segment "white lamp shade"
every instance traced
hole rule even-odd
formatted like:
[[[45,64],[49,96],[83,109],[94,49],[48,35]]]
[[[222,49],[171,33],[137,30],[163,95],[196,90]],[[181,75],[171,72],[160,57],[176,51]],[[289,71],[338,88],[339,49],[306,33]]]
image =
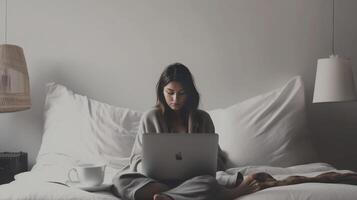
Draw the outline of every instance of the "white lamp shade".
[[[0,112],[12,112],[19,111],[27,109],[31,107],[29,80],[28,72],[23,50],[21,47],[14,45],[4,44],[0,46]]]
[[[313,103],[326,102],[330,102],[351,101],[356,100],[356,94],[353,76],[352,69],[350,61],[344,58],[337,56],[333,55],[328,58],[323,58],[318,60],[317,67],[315,83],[313,99]]]

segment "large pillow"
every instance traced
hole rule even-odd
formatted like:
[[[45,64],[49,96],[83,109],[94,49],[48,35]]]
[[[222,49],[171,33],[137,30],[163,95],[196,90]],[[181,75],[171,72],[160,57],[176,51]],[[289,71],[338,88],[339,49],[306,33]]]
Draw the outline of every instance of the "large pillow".
[[[128,164],[129,158],[142,113],[125,108],[116,107],[96,101],[87,97],[75,93],[63,86],[55,83],[49,83],[47,86],[47,92],[44,115],[45,120],[44,125],[44,133],[40,149],[34,169],[41,168],[42,172],[48,170],[50,166],[63,170],[64,175],[69,167],[77,163],[84,162],[105,162],[111,168],[118,169]]]
[[[214,123],[217,132],[220,136],[219,141],[221,147],[228,155],[228,167],[234,167],[250,165],[266,165],[284,167],[311,162],[314,161],[315,153],[310,142],[306,126],[304,86],[300,77],[294,77],[281,88],[275,90],[249,99],[224,109],[217,109],[209,112]]]

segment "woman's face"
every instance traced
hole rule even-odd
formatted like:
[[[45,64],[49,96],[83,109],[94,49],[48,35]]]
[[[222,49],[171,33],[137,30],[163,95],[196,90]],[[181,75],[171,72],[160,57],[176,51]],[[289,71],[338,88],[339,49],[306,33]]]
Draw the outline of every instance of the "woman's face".
[[[164,94],[165,100],[167,104],[172,110],[177,111],[181,109],[185,104],[187,97],[187,95],[185,91],[180,83],[176,81],[171,81],[165,86],[163,90]]]

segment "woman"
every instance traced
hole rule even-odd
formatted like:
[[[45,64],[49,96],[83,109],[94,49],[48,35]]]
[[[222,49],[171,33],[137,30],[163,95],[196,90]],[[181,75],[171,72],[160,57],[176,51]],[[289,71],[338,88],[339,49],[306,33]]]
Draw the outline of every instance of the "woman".
[[[357,184],[357,173],[351,173],[342,174],[334,172],[330,172],[319,175],[315,177],[291,176],[282,180],[277,180],[267,173],[258,173],[247,176],[244,179],[240,173],[234,174],[228,174],[224,172],[226,159],[220,148],[217,162],[218,170],[216,177],[208,176],[210,175],[194,177],[181,183],[168,183],[160,182],[144,175],[141,168],[142,152],[142,135],[145,133],[214,133],[215,129],[212,121],[208,113],[198,109],[199,99],[199,95],[195,87],[193,79],[191,74],[187,67],[179,63],[175,63],[167,67],[162,74],[157,84],[157,104],[154,109],[146,112],[142,117],[130,160],[130,165],[115,177],[113,181],[114,185],[113,192],[125,200],[144,200],[148,199],[159,200],[217,200],[234,199],[240,196],[258,191],[265,188],[311,182]]]
[[[193,78],[188,68],[181,63],[175,63],[167,67],[162,74],[157,84],[157,104],[154,109],[146,112],[141,119],[139,130],[134,145],[129,166],[113,180],[114,184],[114,193],[123,198],[132,200],[151,199],[155,200],[214,199],[232,199],[242,195],[257,191],[259,186],[252,176],[248,176],[243,180],[242,174],[228,174],[222,171],[218,172],[216,178],[208,175],[195,177],[182,183],[172,184],[159,182],[143,175],[141,168],[142,152],[142,134],[147,133],[215,133],[214,125],[208,113],[198,109],[199,102],[200,98],[195,86]],[[220,148],[217,162],[218,170],[224,170],[226,158]]]

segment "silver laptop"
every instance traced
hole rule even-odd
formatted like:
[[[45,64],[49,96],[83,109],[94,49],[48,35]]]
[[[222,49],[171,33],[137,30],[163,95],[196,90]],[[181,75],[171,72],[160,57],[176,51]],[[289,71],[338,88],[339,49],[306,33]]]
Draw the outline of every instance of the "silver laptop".
[[[215,176],[217,168],[218,140],[218,135],[210,133],[192,133],[188,134],[182,133],[149,133],[147,134],[143,134],[143,159],[142,163],[143,171],[145,175],[154,179],[162,181],[182,181],[200,175],[210,175]]]

